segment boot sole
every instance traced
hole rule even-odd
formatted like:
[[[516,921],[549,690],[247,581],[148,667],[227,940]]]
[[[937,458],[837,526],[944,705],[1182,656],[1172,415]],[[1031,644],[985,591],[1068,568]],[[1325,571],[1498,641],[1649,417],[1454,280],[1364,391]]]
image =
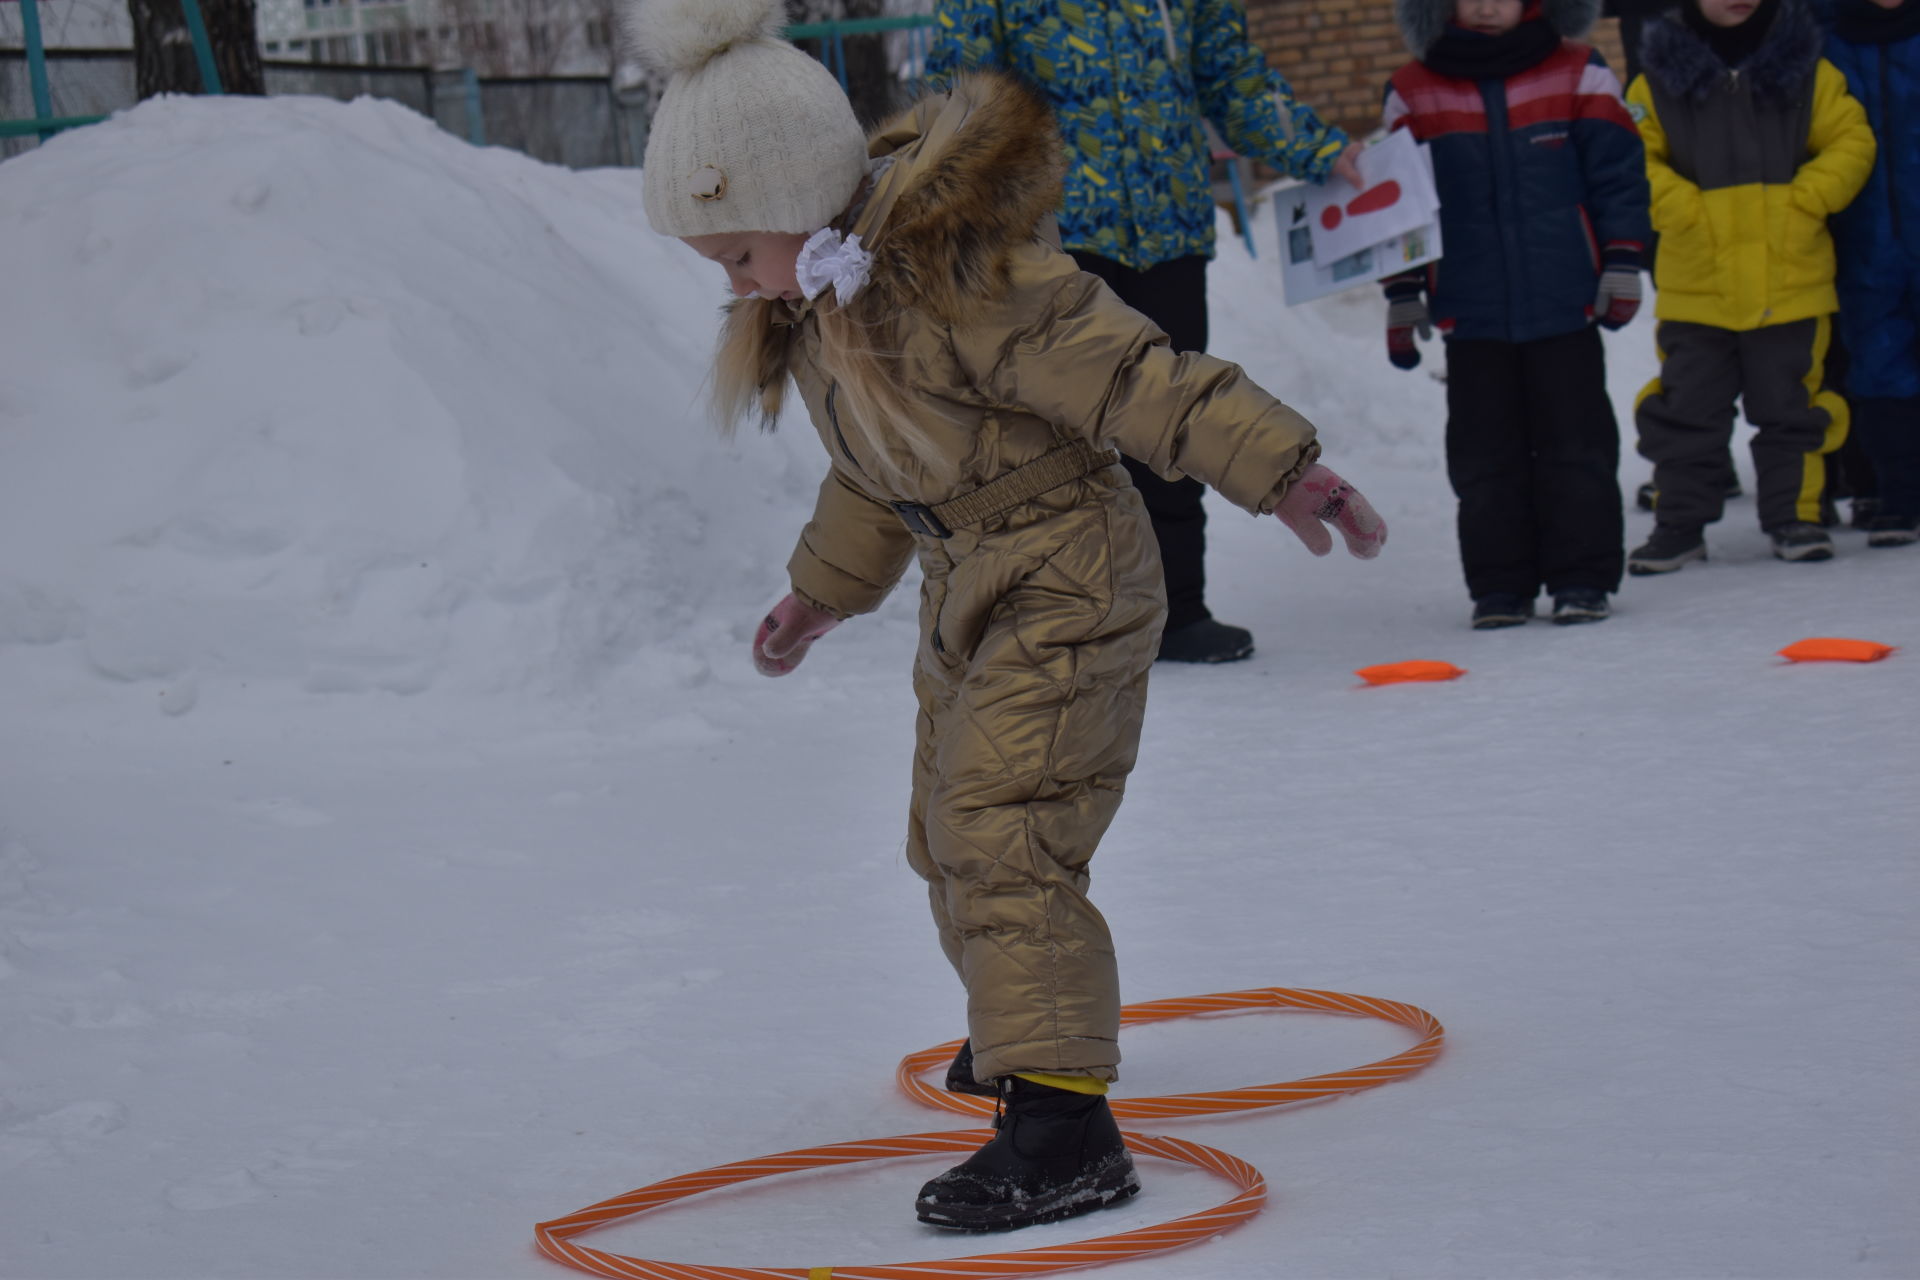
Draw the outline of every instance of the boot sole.
[[[1798,548],[1774,548],[1774,557],[1787,562],[1819,562],[1831,560],[1834,554],[1831,545],[1815,545]]]
[[[1627,571],[1634,576],[1651,576],[1678,571],[1688,563],[1695,561],[1706,561],[1706,549],[1702,546],[1665,559],[1639,558],[1630,558],[1627,563]]]
[[[919,1222],[945,1230],[969,1233],[1007,1231],[1071,1218],[1116,1205],[1138,1193],[1141,1186],[1130,1160],[1126,1165],[1106,1171],[1088,1186],[1070,1185],[1053,1196],[1016,1203],[975,1208],[917,1200],[916,1211]]]
[[[1179,653],[1170,654],[1163,652],[1157,655],[1156,661],[1194,665],[1213,665],[1239,661],[1251,657],[1254,652],[1254,646],[1249,644],[1244,646],[1234,646],[1201,654],[1191,655]]]

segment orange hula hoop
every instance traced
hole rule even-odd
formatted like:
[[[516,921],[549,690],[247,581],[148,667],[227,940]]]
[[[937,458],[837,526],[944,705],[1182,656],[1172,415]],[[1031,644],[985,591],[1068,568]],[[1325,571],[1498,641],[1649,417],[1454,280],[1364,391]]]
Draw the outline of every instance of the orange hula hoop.
[[[1274,987],[1168,999],[1126,1006],[1121,1013],[1122,1027],[1239,1010],[1297,1010],[1376,1018],[1409,1027],[1423,1036],[1414,1047],[1383,1060],[1342,1071],[1265,1085],[1153,1097],[1112,1099],[1111,1110],[1120,1119],[1181,1118],[1252,1110],[1367,1089],[1417,1072],[1436,1058],[1444,1043],[1444,1028],[1430,1012],[1408,1004],[1337,992]],[[996,1108],[993,1099],[949,1092],[920,1078],[929,1070],[947,1065],[963,1041],[955,1040],[908,1055],[897,1067],[896,1080],[903,1092],[926,1105],[967,1115],[991,1115]]]
[[[618,1280],[926,1280],[936,1277],[982,1280],[1047,1274],[1177,1249],[1227,1231],[1257,1214],[1266,1202],[1266,1187],[1263,1176],[1248,1163],[1223,1151],[1175,1138],[1124,1133],[1131,1151],[1198,1167],[1233,1181],[1241,1190],[1224,1203],[1171,1221],[1100,1238],[1021,1251],[989,1253],[936,1261],[842,1266],[748,1268],[671,1262],[615,1254],[570,1243],[570,1237],[712,1189],[800,1170],[945,1152],[970,1154],[994,1135],[990,1129],[912,1135],[816,1147],[738,1162],[659,1182],[535,1227],[537,1247],[550,1258],[580,1270]]]
[[[970,1154],[993,1136],[991,1130],[964,1130],[839,1143],[740,1161],[657,1182],[535,1226],[536,1248],[559,1263],[612,1280],[1000,1280],[1053,1273],[1167,1252],[1210,1238],[1245,1222],[1263,1209],[1267,1194],[1264,1177],[1249,1163],[1221,1150],[1171,1137],[1122,1133],[1131,1151],[1204,1169],[1236,1184],[1240,1191],[1219,1205],[1163,1223],[1084,1241],[937,1261],[800,1267],[735,1267],[637,1258],[572,1243],[581,1234],[717,1188],[796,1171],[947,1152]],[[1173,1118],[1244,1111],[1363,1090],[1412,1074],[1432,1062],[1442,1047],[1445,1031],[1435,1017],[1417,1006],[1344,993],[1275,987],[1144,1002],[1121,1009],[1122,1026],[1239,1010],[1298,1010],[1377,1018],[1411,1028],[1423,1036],[1413,1049],[1354,1069],[1268,1085],[1113,1101],[1112,1112],[1122,1118]],[[944,1110],[972,1113],[995,1109],[987,1098],[945,1093],[919,1077],[950,1060],[962,1041],[956,1040],[906,1056],[895,1075],[908,1096]]]

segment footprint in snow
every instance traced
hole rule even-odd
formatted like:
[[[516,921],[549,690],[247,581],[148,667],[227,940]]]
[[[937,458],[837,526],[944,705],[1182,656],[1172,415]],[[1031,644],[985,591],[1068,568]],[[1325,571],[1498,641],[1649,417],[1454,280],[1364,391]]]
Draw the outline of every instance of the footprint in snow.
[[[237,1206],[282,1192],[323,1187],[368,1160],[414,1142],[423,1128],[421,1124],[360,1117],[347,1124],[307,1124],[294,1127],[288,1141],[244,1162],[223,1164],[182,1180],[168,1188],[164,1196],[171,1207],[184,1212],[201,1212]]]
[[[78,1154],[90,1148],[107,1135],[126,1125],[127,1111],[123,1104],[110,1100],[89,1100],[74,1103],[24,1120],[8,1123],[0,1132],[0,1170],[10,1169],[40,1157]]]
[[[292,828],[311,828],[329,825],[334,821],[333,816],[290,797],[265,797],[239,802],[236,807],[242,812],[258,820],[275,825]]]

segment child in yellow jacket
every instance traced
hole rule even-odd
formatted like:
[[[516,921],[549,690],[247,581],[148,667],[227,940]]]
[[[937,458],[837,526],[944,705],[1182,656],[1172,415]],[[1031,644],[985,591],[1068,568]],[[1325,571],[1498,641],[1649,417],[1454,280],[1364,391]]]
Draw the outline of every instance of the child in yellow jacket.
[[[1831,559],[1833,545],[1819,522],[1826,456],[1845,440],[1847,404],[1825,385],[1824,367],[1836,303],[1834,250],[1826,219],[1852,202],[1873,166],[1876,143],[1861,106],[1848,93],[1843,75],[1820,56],[1823,36],[1802,0],[1684,0],[1679,9],[1647,27],[1641,50],[1643,71],[1627,94],[1645,144],[1654,228],[1660,237],[1655,278],[1661,374],[1643,390],[1635,406],[1640,452],[1655,464],[1656,528],[1627,558],[1631,574],[1664,574],[1706,555],[1702,528],[1722,515],[1725,458],[1738,399],[1756,431],[1752,444],[1759,519],[1783,561]]]

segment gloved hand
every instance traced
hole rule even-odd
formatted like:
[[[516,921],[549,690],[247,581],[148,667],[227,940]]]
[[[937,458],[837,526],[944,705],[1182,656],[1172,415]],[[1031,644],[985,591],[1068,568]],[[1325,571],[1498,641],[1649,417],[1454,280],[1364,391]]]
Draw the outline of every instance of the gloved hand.
[[[761,623],[754,638],[752,650],[755,669],[765,676],[776,677],[790,673],[800,664],[812,643],[839,624],[840,620],[829,613],[806,604],[790,593],[773,607]]]
[[[1324,556],[1332,550],[1332,537],[1322,523],[1331,524],[1340,532],[1351,555],[1367,560],[1378,555],[1387,539],[1387,525],[1368,501],[1353,487],[1327,467],[1315,462],[1296,480],[1279,503],[1274,512],[1315,556]]]
[[[1636,314],[1642,299],[1642,288],[1640,278],[1640,256],[1637,251],[1621,247],[1609,247],[1604,256],[1604,268],[1600,277],[1593,307],[1594,318],[1604,328],[1616,330],[1626,325]]]
[[[1384,282],[1385,292],[1390,304],[1387,313],[1387,343],[1390,361],[1399,369],[1412,369],[1420,363],[1421,355],[1413,339],[1416,329],[1421,339],[1430,339],[1432,335],[1431,319],[1424,297],[1424,279],[1420,273],[1408,273],[1400,276],[1391,277]]]

